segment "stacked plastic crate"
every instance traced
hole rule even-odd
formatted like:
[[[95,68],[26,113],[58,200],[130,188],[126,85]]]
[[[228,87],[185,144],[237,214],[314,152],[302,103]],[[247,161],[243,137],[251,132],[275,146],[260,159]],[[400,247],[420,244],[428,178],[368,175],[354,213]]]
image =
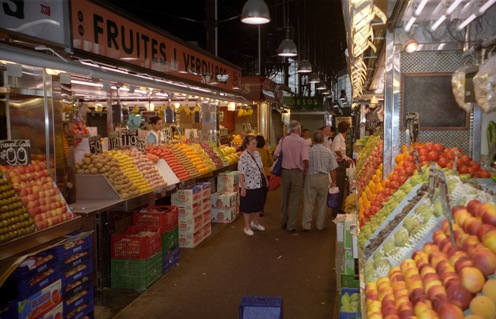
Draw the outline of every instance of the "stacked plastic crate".
[[[0,318],[57,318],[80,319],[92,316],[93,310],[93,299],[92,260],[93,256],[92,249],[92,233],[80,233],[66,237],[62,242],[29,256],[14,270],[0,290],[1,299],[0,312]]]
[[[176,266],[179,262],[179,256],[180,254],[178,242],[178,210],[177,206],[149,206],[146,208],[142,209],[138,212],[134,212],[133,217],[133,225],[152,227],[159,227],[162,233],[162,246],[161,250],[162,260],[162,271],[164,274]]]
[[[111,240],[111,288],[124,288],[138,290],[144,290],[155,281],[162,276],[162,266],[163,262],[162,249],[162,230],[160,227],[148,226],[140,226],[132,225],[124,234],[112,235]]]
[[[204,237],[203,232],[203,188],[199,185],[193,185],[176,191],[175,193],[171,195],[171,201],[172,205],[177,206],[179,214],[178,222],[179,230],[179,246],[182,248],[193,248],[203,241]]]

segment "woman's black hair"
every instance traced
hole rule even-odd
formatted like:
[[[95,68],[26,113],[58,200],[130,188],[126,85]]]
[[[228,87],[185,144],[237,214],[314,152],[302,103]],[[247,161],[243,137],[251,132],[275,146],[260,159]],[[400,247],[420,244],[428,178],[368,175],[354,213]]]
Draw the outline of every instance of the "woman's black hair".
[[[338,131],[339,133],[343,133],[347,131],[350,127],[351,125],[350,123],[346,121],[343,121],[338,124]]]
[[[149,121],[150,124],[157,124],[158,121],[162,119],[158,116],[154,116],[150,118]]]
[[[263,148],[265,146],[266,142],[263,136],[259,135],[256,136],[257,144],[257,148]]]

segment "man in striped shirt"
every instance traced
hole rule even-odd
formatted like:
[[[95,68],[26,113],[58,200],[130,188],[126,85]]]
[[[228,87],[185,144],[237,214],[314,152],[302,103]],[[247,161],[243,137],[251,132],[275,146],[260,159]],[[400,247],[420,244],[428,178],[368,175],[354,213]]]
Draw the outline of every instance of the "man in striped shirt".
[[[335,170],[338,166],[336,160],[332,151],[323,145],[325,137],[322,131],[316,131],[313,135],[313,145],[309,150],[309,166],[304,185],[304,209],[302,221],[302,227],[303,231],[310,231],[312,222],[312,212],[316,203],[318,208],[316,223],[317,230],[323,230],[325,226],[325,221],[327,210],[327,198],[329,186],[329,180],[328,176],[330,172],[333,181],[331,186],[335,188],[336,174]]]

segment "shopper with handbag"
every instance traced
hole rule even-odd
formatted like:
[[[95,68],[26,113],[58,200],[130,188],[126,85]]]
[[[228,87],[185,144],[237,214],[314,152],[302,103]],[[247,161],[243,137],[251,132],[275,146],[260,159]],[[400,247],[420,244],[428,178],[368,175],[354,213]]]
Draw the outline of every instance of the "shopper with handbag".
[[[262,135],[258,135],[256,136],[257,144],[257,150],[260,155],[263,166],[263,170],[266,177],[270,184],[270,168],[273,164],[274,162],[272,157],[269,151],[265,146],[266,146],[266,142],[263,136]],[[268,190],[268,185],[267,187],[263,187],[264,193],[264,204],[266,201]],[[266,213],[262,209],[261,215],[262,217]]]
[[[351,125],[349,122],[343,121],[338,124],[338,135],[334,139],[332,147],[338,166],[336,170],[336,183],[339,189],[340,195],[340,203],[342,204],[344,199],[345,193],[346,170],[353,161],[352,159],[346,156],[346,136],[349,130]],[[339,209],[336,213],[340,213]]]
[[[296,231],[296,227],[303,183],[303,179],[308,167],[308,154],[309,148],[305,141],[301,136],[301,123],[293,119],[289,125],[290,134],[281,139],[276,148],[274,155],[276,160],[280,153],[284,155],[282,161],[282,172],[281,177],[282,193],[281,216],[281,224],[288,232],[292,232]]]
[[[263,187],[268,187],[268,181],[266,175],[263,170],[263,166],[260,155],[256,150],[257,142],[255,136],[247,135],[242,142],[245,149],[239,158],[238,169],[240,204],[240,210],[243,214],[244,220],[244,233],[249,236],[254,235],[252,228],[261,231],[266,230],[259,222],[259,217],[265,204]]]

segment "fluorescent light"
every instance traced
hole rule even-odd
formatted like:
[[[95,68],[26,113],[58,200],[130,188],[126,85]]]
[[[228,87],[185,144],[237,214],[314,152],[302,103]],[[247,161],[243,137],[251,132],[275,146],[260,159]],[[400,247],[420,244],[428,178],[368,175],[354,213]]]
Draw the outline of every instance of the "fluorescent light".
[[[496,3],[496,0],[488,0],[484,5],[479,8],[479,12],[480,14],[484,14],[486,10],[490,7],[495,3]]]
[[[414,17],[413,15],[405,26],[405,31],[408,32],[410,31],[412,26],[416,19],[415,15]]]
[[[420,16],[421,13],[425,6],[428,1],[429,0],[422,0],[419,5],[415,11],[415,16]]]
[[[79,84],[84,85],[96,87],[101,87],[104,85],[97,83],[90,82],[75,80],[71,80],[71,83],[75,84]]]
[[[446,15],[442,14],[444,15],[441,15],[437,21],[431,26],[431,30],[433,31],[437,31],[436,30],[440,25],[441,24],[443,23],[446,18]]]
[[[463,0],[455,0],[448,8],[446,12],[447,15],[451,15],[458,6]]]
[[[463,29],[477,17],[476,14],[473,14],[471,15],[457,27],[458,30],[462,30]]]

